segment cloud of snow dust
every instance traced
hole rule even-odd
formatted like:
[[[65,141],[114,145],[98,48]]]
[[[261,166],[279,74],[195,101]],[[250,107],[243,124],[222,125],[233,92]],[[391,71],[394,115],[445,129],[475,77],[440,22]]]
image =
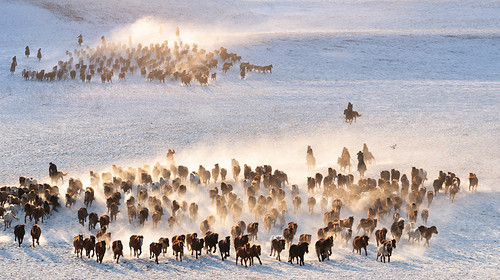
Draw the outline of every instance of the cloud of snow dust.
[[[449,139],[431,134],[421,135],[418,130],[401,128],[402,131],[390,133],[358,123],[356,130],[352,130],[350,126],[340,126],[333,132],[320,132],[312,129],[301,134],[286,136],[258,135],[232,141],[222,137],[217,143],[202,141],[182,147],[173,147],[166,143],[164,152],[153,158],[140,158],[127,162],[113,162],[95,172],[112,172],[111,164],[116,164],[124,168],[135,167],[154,166],[157,161],[163,166],[167,166],[165,154],[168,148],[176,149],[174,157],[177,165],[185,165],[190,171],[197,171],[200,164],[209,170],[217,163],[228,170],[227,182],[233,185],[234,191],[244,202],[243,213],[240,219],[247,223],[259,221],[259,238],[255,243],[263,245],[263,254],[269,253],[270,236],[283,234],[278,222],[269,233],[265,232],[262,218],[258,219],[250,212],[242,183],[243,169],[238,182],[233,181],[230,163],[232,158],[238,160],[241,166],[248,163],[254,170],[256,166],[267,164],[288,174],[289,185],[285,187],[288,212],[286,222],[295,221],[299,225],[295,243],[301,233],[312,234],[313,244],[317,239],[317,232],[320,227],[324,227],[323,214],[319,203],[323,189],[308,195],[306,184],[307,177],[319,172],[326,176],[328,167],[332,167],[340,171],[337,161],[345,145],[352,157],[350,173],[358,180],[356,153],[362,149],[365,142],[376,159],[375,163],[367,165],[366,177],[378,179],[382,170],[398,169],[409,176],[412,166],[425,169],[428,174],[428,180],[424,183],[428,190],[432,190],[432,182],[437,176],[439,170],[455,172],[462,180],[461,192],[457,196],[454,205],[445,195],[440,194],[435,198],[431,207],[427,207],[426,198],[421,208],[429,208],[430,214],[428,226],[436,225],[439,229],[450,222],[454,207],[470,195],[467,190],[467,175],[477,167],[470,165],[468,155],[456,156],[455,146],[450,146]],[[143,228],[137,220],[129,225],[124,198],[118,216],[118,221],[111,224],[109,230],[112,234],[112,240],[121,240],[126,248],[130,235],[141,234],[145,236],[143,251],[147,255],[149,244],[161,237],[170,238],[174,235],[196,232],[201,235],[200,224],[207,216],[214,215],[217,221],[213,230],[218,233],[220,238],[230,235],[230,228],[237,222],[229,212],[226,222],[221,222],[208,195],[208,190],[216,185],[220,189],[220,180],[216,183],[211,182],[209,186],[200,185],[197,189],[188,188],[187,194],[182,198],[175,192],[169,200],[185,201],[189,204],[195,201],[199,206],[198,218],[192,222],[189,218],[189,212],[183,213],[183,220],[170,231],[167,220],[171,213],[170,205],[163,205],[165,213],[157,229],[153,230],[151,215]],[[370,200],[364,195],[356,203],[345,201],[340,218],[354,217],[353,236],[364,234],[362,230],[358,233],[356,229],[361,218],[366,218]],[[408,244],[408,235],[404,234],[401,242],[394,254],[394,260],[410,260],[427,258],[423,244]],[[88,210],[101,215],[107,213],[102,187],[96,190],[97,202]],[[290,188],[291,184],[299,185],[302,204],[298,212],[294,213]],[[334,258],[343,258],[346,251],[352,250],[352,240],[346,248],[339,240],[335,240]],[[306,164],[306,149],[309,144],[313,149],[317,165],[315,170],[308,170]],[[90,183],[88,170],[79,174],[71,171],[70,176],[82,179],[85,188]],[[312,216],[308,213],[307,200],[310,196],[314,196],[317,202]],[[377,229],[384,227],[390,229],[393,214],[379,221]],[[76,210],[83,206],[81,196],[71,214],[71,219],[76,219]],[[479,192],[488,192],[490,184],[482,182],[480,177]],[[373,236],[370,240],[369,256],[374,249],[375,240]],[[430,242],[441,242],[443,234],[439,234]],[[330,209],[334,198],[329,198],[326,211]],[[267,190],[261,185],[261,194],[268,196]],[[311,253],[306,256],[308,260],[315,258],[315,254]],[[82,227],[80,231],[89,234],[87,227]],[[408,221],[403,209],[400,215]],[[66,235],[63,239],[70,241],[72,237]],[[137,199],[137,188],[134,186],[134,195]],[[61,186],[61,194],[65,193],[65,188]],[[391,148],[397,142],[397,148]],[[111,255],[107,255],[106,259],[111,259]],[[128,249],[124,251],[127,257]]]
[[[365,142],[376,159],[375,163],[367,165],[366,177],[378,179],[382,170],[398,169],[409,176],[412,166],[424,168],[428,173],[428,181],[424,182],[428,190],[432,190],[432,182],[437,176],[439,170],[454,171],[462,180],[462,190],[457,196],[457,200],[466,195],[468,168],[463,161],[448,160],[445,155],[449,152],[446,139],[440,140],[417,137],[398,138],[396,150],[391,148],[391,137],[361,128],[356,132],[341,126],[335,133],[307,133],[300,135],[282,137],[257,135],[253,138],[230,142],[223,139],[218,143],[199,142],[183,148],[165,147],[165,153],[153,158],[144,158],[129,162],[118,162],[114,163],[125,169],[129,167],[153,167],[157,161],[167,168],[166,153],[167,148],[173,148],[177,151],[174,156],[176,164],[188,167],[189,172],[198,170],[199,165],[203,165],[207,170],[212,170],[215,164],[227,169],[227,182],[233,185],[234,191],[243,202],[243,213],[240,219],[247,223],[259,221],[259,239],[255,242],[262,245],[265,251],[269,250],[269,238],[273,235],[283,234],[278,222],[269,233],[265,232],[262,218],[257,219],[249,209],[242,181],[244,164],[254,167],[267,164],[288,174],[289,184],[285,187],[288,212],[286,222],[294,221],[299,224],[296,241],[299,235],[304,233],[311,234],[315,243],[318,229],[325,226],[323,220],[323,213],[331,209],[333,198],[328,199],[327,208],[322,212],[320,204],[323,189],[319,190],[312,194],[307,193],[307,176],[314,176],[316,172],[326,175],[329,166],[340,172],[337,160],[344,146],[349,150],[352,160],[351,172],[358,181],[356,153],[362,149]],[[110,226],[113,240],[121,239],[125,247],[131,234],[141,234],[145,237],[143,250],[147,252],[147,245],[161,237],[171,237],[177,234],[200,233],[200,224],[208,215],[214,215],[217,220],[213,230],[218,233],[220,238],[230,235],[230,228],[237,222],[229,212],[226,221],[222,222],[216,214],[216,208],[208,196],[208,189],[218,186],[220,194],[220,180],[216,183],[211,182],[208,186],[202,184],[196,188],[189,188],[189,182],[184,182],[188,187],[187,195],[180,197],[176,192],[170,196],[170,200],[185,201],[189,204],[195,201],[199,206],[198,218],[191,222],[188,211],[184,213],[179,209],[183,220],[170,231],[167,221],[171,213],[170,205],[162,205],[165,213],[157,230],[152,228],[151,210],[149,218],[144,227],[140,226],[137,220],[129,225],[124,198],[118,216],[118,222],[113,222]],[[362,234],[362,230],[358,233],[356,229],[360,218],[366,218],[370,200],[367,196],[363,196],[355,202],[345,201],[340,218],[355,217],[353,228],[353,236]],[[447,209],[450,203],[448,198],[441,194],[434,200],[429,220],[431,224],[443,224],[450,213]],[[98,202],[89,210],[101,215],[107,213],[103,191],[100,187],[96,192]],[[293,183],[299,186],[302,203],[298,213],[294,213],[290,187]],[[424,250],[421,246],[405,245],[405,254],[398,254],[399,258],[421,256]],[[308,170],[306,164],[306,151],[309,144],[313,149],[317,164],[315,170]],[[239,182],[232,180],[231,161],[234,157],[242,166]],[[308,212],[307,200],[311,195],[317,200],[312,217]],[[390,228],[392,221],[392,215],[380,220],[378,228],[385,227]],[[87,171],[72,177],[81,178],[85,186],[89,185],[89,175]],[[93,170],[100,173],[113,171],[110,166],[99,170]],[[267,196],[268,192],[262,185],[260,194]],[[137,189],[135,185],[133,195],[137,198]],[[427,208],[426,200],[420,209]],[[400,214],[407,220],[403,209]],[[335,245],[343,248],[339,240]],[[314,254],[309,254],[308,258],[314,258]],[[81,201],[75,208],[82,207]],[[433,141],[432,146],[426,141]],[[61,194],[66,190],[61,188]],[[408,239],[405,234],[402,239]]]
[[[203,26],[191,24],[179,24],[173,21],[154,17],[143,17],[128,25],[119,27],[111,31],[109,38],[110,41],[128,45],[130,43],[135,47],[139,42],[144,46],[157,43],[161,44],[168,40],[169,47],[172,47],[175,41],[190,45],[197,44],[199,48],[203,48],[209,51],[225,46],[233,44],[237,41],[241,40],[245,35],[242,33],[232,32],[228,29],[211,25],[205,25]],[[179,36],[176,35],[177,28],[179,28]]]

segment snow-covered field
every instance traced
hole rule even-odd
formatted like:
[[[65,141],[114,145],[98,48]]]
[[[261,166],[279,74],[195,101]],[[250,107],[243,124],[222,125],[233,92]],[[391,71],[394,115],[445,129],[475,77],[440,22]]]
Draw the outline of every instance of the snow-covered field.
[[[251,166],[266,164],[287,172],[291,183],[300,184],[303,204],[298,214],[291,212],[287,220],[299,222],[298,234],[311,233],[315,243],[317,228],[324,226],[318,204],[313,218],[307,212],[306,177],[315,173],[304,166],[307,144],[313,147],[318,164],[316,172],[326,173],[327,167],[339,168],[335,161],[345,145],[353,156],[366,142],[378,162],[368,166],[367,177],[378,178],[381,170],[396,168],[409,175],[412,166],[424,168],[432,181],[440,170],[455,172],[462,180],[462,189],[453,204],[443,196],[438,196],[430,207],[429,224],[437,226],[439,233],[431,239],[429,248],[411,244],[405,238],[395,251],[389,265],[375,262],[376,247],[370,241],[368,257],[356,255],[336,241],[331,261],[318,263],[312,245],[304,267],[276,261],[269,254],[269,236],[282,233],[278,227],[266,234],[261,226],[258,243],[263,245],[263,265],[246,268],[234,265],[234,250],[228,261],[222,262],[218,255],[203,255],[199,261],[188,255],[183,263],[174,260],[170,252],[158,265],[147,259],[147,247],[139,260],[128,257],[128,247],[120,264],[113,263],[112,255],[106,255],[103,264],[96,264],[95,259],[77,259],[73,253],[72,237],[89,231],[78,224],[75,211],[83,205],[81,198],[72,210],[64,209],[43,223],[41,246],[32,249],[28,238],[20,249],[15,244],[11,229],[0,233],[0,278],[108,278],[163,277],[186,278],[317,278],[330,276],[356,278],[499,278],[500,194],[498,187],[500,159],[500,121],[500,1],[291,1],[191,1],[187,4],[167,1],[109,1],[71,0],[1,1],[0,59],[0,184],[17,185],[18,176],[29,176],[47,182],[48,161],[54,162],[71,177],[80,178],[88,185],[88,170],[107,171],[114,164],[137,167],[159,161],[164,164],[167,148],[176,148],[175,161],[195,171],[200,163],[208,169],[217,163],[229,170],[231,157]],[[72,81],[40,82],[24,81],[20,75],[22,69],[49,69],[65,56],[65,51],[78,48],[76,37],[82,32],[85,45],[95,46],[103,34],[110,40],[126,41],[130,33],[135,42],[161,42],[173,39],[176,25],[180,27],[182,39],[210,50],[224,46],[256,65],[274,64],[273,74],[250,73],[242,81],[236,68],[223,75],[218,69],[218,80],[208,87],[186,87],[174,82],[163,84],[147,82],[137,75],[109,85],[96,80],[88,84]],[[201,205],[199,221],[182,225],[170,233],[164,221],[154,233],[150,221],[144,229],[128,224],[125,208],[110,229],[114,239],[121,239],[126,247],[130,234],[144,234],[146,245],[162,236],[199,231],[199,222],[214,211],[203,189],[186,196]],[[342,112],[349,100],[363,115],[352,127],[344,123]],[[479,178],[478,193],[466,192],[468,172],[476,172]],[[341,217],[355,215],[355,226],[367,211],[347,206]],[[217,223],[215,230],[222,236],[228,235],[232,221],[230,217],[226,224]],[[91,209],[101,215],[106,212],[102,191],[98,191],[99,203]],[[13,55],[19,60],[14,76],[8,70]],[[39,63],[33,54],[41,47],[44,58]],[[27,59],[23,54],[25,45],[30,45],[32,56]],[[244,196],[240,183],[235,183],[238,195]],[[250,213],[244,213],[247,223],[254,220]],[[288,206],[292,210],[291,198],[287,192]],[[381,224],[390,228],[389,219]]]

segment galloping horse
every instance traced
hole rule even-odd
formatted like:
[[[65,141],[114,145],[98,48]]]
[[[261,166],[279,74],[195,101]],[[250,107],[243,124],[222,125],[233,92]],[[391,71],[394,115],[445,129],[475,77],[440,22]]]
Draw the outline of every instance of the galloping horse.
[[[337,162],[340,166],[340,170],[345,172],[347,166],[349,169],[349,173],[350,171],[351,164],[350,162],[351,160],[350,155],[346,147],[344,147],[342,153],[341,157],[339,157]]]
[[[351,111],[347,109],[344,110],[345,119],[346,123],[352,124],[352,121],[356,122],[356,118],[359,117],[363,116],[356,111]]]
[[[367,146],[366,143],[364,143],[363,148],[363,152],[365,163],[370,164],[373,162],[375,162],[375,159],[372,153],[369,151]]]
[[[363,178],[365,173],[367,169],[366,165],[364,161],[364,157],[363,152],[359,151],[357,154],[358,163],[357,168],[360,174],[360,177]]]
[[[311,147],[309,145],[307,148],[306,163],[308,167],[308,170],[314,169],[315,168],[316,160],[313,154],[313,151]]]

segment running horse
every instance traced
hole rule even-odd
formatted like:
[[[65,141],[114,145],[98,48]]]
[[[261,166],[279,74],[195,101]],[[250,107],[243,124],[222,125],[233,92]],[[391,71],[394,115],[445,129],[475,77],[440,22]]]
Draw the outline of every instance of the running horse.
[[[366,165],[364,161],[364,156],[363,152],[359,151],[357,154],[358,163],[357,168],[360,174],[360,177],[363,178],[365,173],[367,169]]]
[[[307,148],[306,161],[308,168],[308,170],[314,169],[316,164],[316,160],[313,154],[313,150],[312,150],[311,146],[308,146]]]
[[[350,160],[351,162],[351,158],[349,153],[346,147],[344,147],[342,152],[341,157],[338,158],[337,162],[340,166],[340,170],[346,172],[346,168],[348,167],[350,172],[351,165]]]
[[[346,109],[344,111],[345,119],[346,123],[352,124],[353,120],[356,122],[356,118],[359,117],[363,116],[356,111],[354,111]]]

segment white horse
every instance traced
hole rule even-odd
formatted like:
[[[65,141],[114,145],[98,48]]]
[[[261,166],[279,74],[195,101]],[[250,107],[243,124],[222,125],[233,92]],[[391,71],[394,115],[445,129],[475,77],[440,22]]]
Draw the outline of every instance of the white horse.
[[[313,154],[312,153],[308,153],[306,156],[306,162],[308,169],[308,170],[312,170],[314,169],[316,164],[316,160]]]
[[[5,211],[9,211],[11,212],[15,215],[17,215],[21,210],[21,206],[19,205],[12,204],[10,205],[5,208],[7,210]]]
[[[341,232],[341,239],[346,242],[346,248],[348,245],[349,240],[352,238],[352,229],[348,228],[343,228]]]
[[[377,251],[377,255],[376,259],[377,261],[380,256],[380,261],[385,263],[386,256],[388,258],[388,262],[390,262],[390,257],[392,252],[392,248],[390,243],[385,243],[378,246]]]
[[[193,187],[193,186],[196,187],[201,184],[201,181],[199,175],[195,172],[194,171],[190,173],[190,186]]]
[[[278,218],[279,218],[281,230],[285,226],[286,222],[286,210],[282,210]]]
[[[7,211],[4,216],[4,223],[5,221],[4,231],[11,226],[12,221],[15,219],[20,220],[11,212],[13,211]]]
[[[417,243],[419,243],[421,239],[421,233],[419,229],[417,228],[413,228],[415,229],[410,230],[408,234],[409,234],[409,243],[412,239],[417,241]]]

